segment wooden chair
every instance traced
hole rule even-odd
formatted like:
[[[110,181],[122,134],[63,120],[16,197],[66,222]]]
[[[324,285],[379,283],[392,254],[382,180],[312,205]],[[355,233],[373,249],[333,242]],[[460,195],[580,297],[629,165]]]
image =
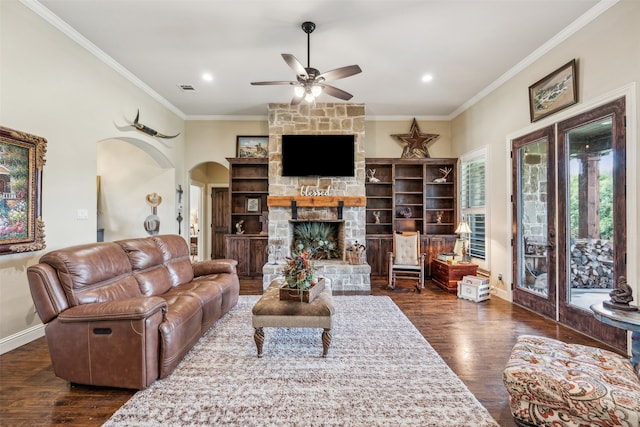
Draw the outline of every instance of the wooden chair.
[[[388,289],[395,289],[397,278],[417,280],[416,290],[419,292],[424,288],[424,268],[426,253],[420,253],[420,234],[418,230],[414,232],[393,233],[393,252],[388,252],[388,268],[389,272],[388,285]]]

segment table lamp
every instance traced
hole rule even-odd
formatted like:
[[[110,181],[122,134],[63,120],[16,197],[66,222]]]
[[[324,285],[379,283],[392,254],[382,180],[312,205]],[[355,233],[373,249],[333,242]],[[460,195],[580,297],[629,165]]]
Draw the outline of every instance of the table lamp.
[[[467,238],[472,232],[468,224],[465,220],[461,220],[455,232],[456,234],[460,234],[463,241],[462,254],[462,258],[461,263],[466,263],[470,262],[467,251]]]

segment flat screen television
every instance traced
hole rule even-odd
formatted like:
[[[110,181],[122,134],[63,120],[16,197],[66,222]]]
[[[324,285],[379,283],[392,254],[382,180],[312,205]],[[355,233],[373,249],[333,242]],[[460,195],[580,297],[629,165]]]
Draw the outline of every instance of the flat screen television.
[[[344,177],[351,177],[355,175],[355,135],[333,134],[325,134],[321,135],[282,135],[282,176],[296,177],[305,176]]]

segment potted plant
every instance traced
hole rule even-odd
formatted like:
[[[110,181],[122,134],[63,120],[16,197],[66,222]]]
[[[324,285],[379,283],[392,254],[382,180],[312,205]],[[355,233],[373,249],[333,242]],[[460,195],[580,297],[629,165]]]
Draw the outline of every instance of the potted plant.
[[[291,257],[287,257],[285,266],[283,271],[285,283],[280,289],[280,300],[299,300],[303,302],[311,302],[324,288],[324,280],[315,281],[315,273],[313,264],[311,258],[311,251],[306,250],[294,253]]]

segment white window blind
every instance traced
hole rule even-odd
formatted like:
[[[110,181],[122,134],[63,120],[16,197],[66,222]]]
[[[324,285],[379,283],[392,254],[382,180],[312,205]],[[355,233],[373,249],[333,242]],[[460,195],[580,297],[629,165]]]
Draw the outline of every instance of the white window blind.
[[[473,258],[486,260],[486,207],[485,203],[486,187],[486,153],[484,148],[461,158],[461,191],[460,204],[462,216],[468,223],[472,231],[470,238],[470,253]]]

